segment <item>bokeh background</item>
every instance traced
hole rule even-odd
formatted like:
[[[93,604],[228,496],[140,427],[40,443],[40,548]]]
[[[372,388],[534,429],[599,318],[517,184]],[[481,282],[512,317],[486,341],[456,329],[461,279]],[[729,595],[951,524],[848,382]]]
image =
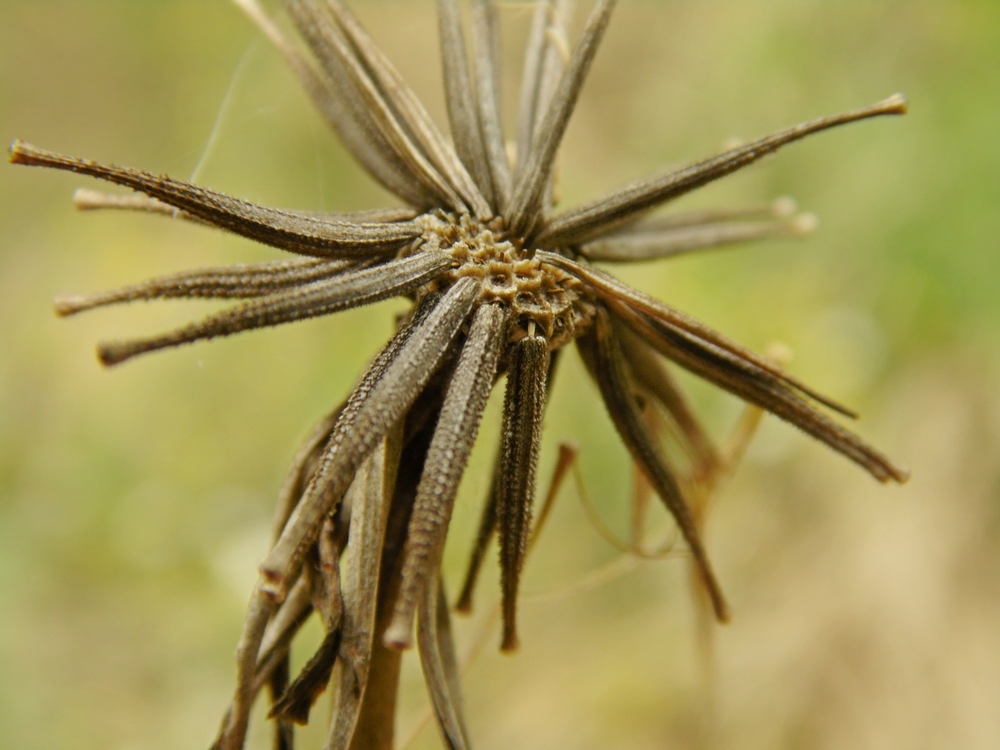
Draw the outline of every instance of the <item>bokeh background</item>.
[[[803,242],[774,242],[628,269],[623,276],[757,349],[779,340],[794,350],[793,372],[862,412],[861,433],[914,469],[907,487],[885,487],[776,420],[766,420],[743,466],[713,501],[706,534],[736,617],[714,633],[715,663],[706,669],[683,559],[631,565],[593,531],[570,485],[526,574],[521,653],[511,659],[495,653],[496,635],[468,672],[464,692],[479,748],[996,748],[1000,740],[1000,11],[992,1],[802,2],[798,0],[622,2],[587,84],[564,148],[563,195],[572,204],[659,168],[711,153],[729,138],[751,138],[788,124],[906,92],[912,114],[825,133],[683,201],[683,207],[756,202],[787,194],[821,216],[820,232]],[[388,333],[396,303],[146,358],[107,372],[94,361],[95,340],[158,330],[202,314],[205,306],[165,303],[57,320],[49,308],[54,293],[102,289],[187,267],[276,257],[246,241],[156,217],[76,213],[69,198],[83,178],[0,165],[0,716],[5,746],[33,750],[149,750],[207,747],[232,687],[234,648],[284,466],[310,423],[341,398]],[[0,138],[187,177],[262,203],[344,211],[384,205],[387,197],[348,160],[272,50],[226,0],[39,2],[3,0],[0,28]],[[587,490],[610,526],[626,533],[629,466],[595,393],[572,355],[560,375],[548,422],[540,476],[546,482],[560,439],[580,444]],[[353,6],[442,123],[436,27],[430,2],[357,1]],[[490,440],[484,440],[461,492],[446,562],[455,589],[485,489]],[[741,411],[734,400],[692,383],[701,414],[720,439]],[[511,104],[528,3],[507,3],[504,12]],[[405,673],[399,734],[406,736],[427,702],[415,658]],[[496,597],[492,565],[479,594],[480,619],[460,626],[459,641],[467,644]],[[480,434],[490,437],[499,427],[495,403]],[[411,746],[439,747],[431,726]],[[666,533],[666,518],[653,514],[650,535]],[[265,748],[267,736],[258,720],[251,744]],[[629,572],[596,583],[609,564]],[[318,747],[323,733],[310,728],[303,743]]]

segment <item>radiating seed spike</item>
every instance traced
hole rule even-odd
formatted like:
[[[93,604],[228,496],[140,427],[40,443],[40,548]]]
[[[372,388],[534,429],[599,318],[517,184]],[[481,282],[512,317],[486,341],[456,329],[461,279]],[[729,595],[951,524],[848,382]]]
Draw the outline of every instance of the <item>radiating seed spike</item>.
[[[813,214],[803,214],[791,219],[761,222],[754,222],[707,224],[690,227],[662,230],[649,230],[640,225],[631,232],[616,233],[583,245],[580,250],[581,254],[592,261],[615,262],[640,262],[660,259],[686,253],[772,238],[801,237],[814,231],[819,222]]]
[[[306,550],[318,533],[321,520],[342,497],[347,488],[345,483],[381,438],[415,400],[435,370],[471,310],[479,291],[477,282],[465,277],[455,283],[440,299],[433,310],[420,325],[410,332],[391,363],[353,414],[342,415],[343,424],[336,429],[310,488],[294,512],[281,537],[260,567],[269,594],[281,599],[290,579],[298,569]]]
[[[72,198],[75,208],[84,211],[106,210],[112,209],[164,215],[173,218],[179,218],[201,224],[208,224],[197,217],[153,198],[138,194],[128,194],[124,195],[85,188],[79,188],[74,191]],[[412,220],[418,216],[417,212],[409,208],[381,208],[342,213],[280,209],[282,213],[299,218],[336,223],[389,223]]]
[[[319,471],[322,461],[329,458],[328,451],[335,429],[345,430],[352,424],[360,408],[365,404],[376,384],[380,382],[388,369],[415,331],[419,330],[434,309],[441,295],[431,292],[410,313],[396,333],[372,361],[358,384],[347,400],[315,428],[308,443],[322,447],[319,459],[305,477],[300,470],[293,475],[290,471],[280,494],[281,501],[276,519],[280,521],[277,538],[284,529],[291,514],[304,492],[322,492],[319,482]],[[312,448],[304,446],[293,462],[293,470],[296,465],[304,465],[309,456],[304,453]],[[325,548],[323,535],[320,539],[321,563],[325,554],[329,557],[335,553]],[[335,560],[328,560],[322,564],[329,565],[339,581],[339,574]],[[333,594],[339,597],[339,582]],[[329,518],[324,523],[324,530],[330,522]],[[294,493],[294,503],[289,499]]]
[[[487,304],[479,307],[472,319],[469,332],[448,387],[425,463],[408,531],[400,589],[396,602],[393,620],[385,635],[385,646],[398,649],[407,648],[412,644],[414,614],[424,589],[439,567],[445,539],[459,483],[464,471],[494,379],[500,354],[506,341],[508,312],[502,305]]]
[[[36,148],[16,139],[10,148],[10,161],[17,164],[46,167],[81,173],[137,190],[191,214],[205,221],[251,239],[290,251],[311,255],[367,255],[373,251],[397,247],[419,236],[420,230],[414,223],[402,223],[358,225],[346,223],[326,222],[255,204],[169,177],[62,155]]]
[[[449,119],[457,153],[469,171],[478,187],[489,204],[496,209],[496,200],[486,147],[480,125],[480,116],[470,71],[460,13],[456,0],[439,0],[439,23],[444,80]]]
[[[543,337],[527,336],[512,347],[505,397],[501,442],[501,464],[499,478],[497,511],[500,547],[503,628],[502,651],[517,650],[516,609],[520,576],[530,534],[532,506],[534,498],[535,478],[546,392],[546,382],[549,366],[548,343]]]
[[[726,603],[711,567],[689,507],[654,437],[649,431],[634,400],[625,372],[626,364],[613,333],[607,311],[601,308],[597,313],[593,329],[577,341],[585,362],[600,390],[605,404],[618,432],[633,458],[641,467],[676,522],[690,549],[719,621],[726,622],[729,616]]]
[[[538,94],[538,103],[534,115],[533,133],[540,131],[545,116],[558,88],[560,81],[571,58],[572,52],[568,38],[568,27],[576,4],[575,0],[556,0],[551,22],[545,32],[546,42]],[[560,168],[557,151],[553,161],[552,172],[543,196],[543,213],[551,210],[553,206],[559,202],[560,182]]]
[[[472,611],[473,594],[480,570],[490,544],[496,531],[497,519],[497,498],[502,449],[502,444],[493,461],[490,484],[482,510],[480,521],[461,589],[455,608],[459,613],[467,614]],[[550,353],[549,371],[546,380],[547,404],[553,388],[561,350],[556,350]]]
[[[380,689],[381,667],[373,653],[378,647],[375,640],[384,555],[403,448],[402,423],[398,422],[385,435],[359,468],[350,489],[351,514],[350,527],[343,563],[343,590],[344,612],[340,651],[343,662],[336,681],[335,711],[330,724],[327,746],[336,750],[367,746],[353,740],[363,718],[365,707]]]
[[[856,435],[834,422],[817,410],[784,382],[768,373],[747,371],[744,363],[725,351],[701,342],[682,331],[669,328],[622,303],[609,305],[620,318],[662,354],[693,373],[748,402],[753,403],[798,427],[864,468],[879,481],[905,482],[909,477],[909,470],[896,464]]]
[[[466,750],[469,746],[468,733],[464,720],[457,663],[451,629],[450,614],[439,573],[435,571],[434,577],[428,583],[421,595],[417,628],[417,640],[425,679],[440,729],[449,750]]]
[[[269,681],[275,670],[279,668],[287,656],[290,643],[312,612],[309,602],[309,587],[306,581],[300,578],[284,603],[280,606],[267,624],[260,646],[255,670],[249,685],[244,705],[253,701]],[[219,735],[212,746],[213,750],[223,747],[230,727],[234,719],[234,705],[230,705],[224,715]]]
[[[242,331],[288,323],[367,304],[409,292],[430,281],[452,265],[452,261],[442,253],[421,253],[417,255],[359,271],[274,294],[224,311],[203,320],[158,336],[121,342],[107,342],[99,345],[98,356],[102,363],[109,366],[121,363],[137,355],[215,337],[231,335]]]
[[[668,371],[657,359],[656,353],[645,341],[626,326],[611,320],[625,360],[637,382],[658,400],[678,427],[679,434],[683,436],[687,451],[694,461],[702,467],[711,469],[719,463],[719,453],[713,441],[701,426],[687,400]]]
[[[542,194],[549,180],[556,152],[560,144],[595,55],[616,4],[616,0],[598,0],[587,22],[581,39],[562,77],[559,87],[550,104],[523,170],[517,174],[513,194],[505,215],[509,229],[516,234],[521,234],[532,225],[541,200]]]
[[[286,0],[285,4],[331,78],[342,78],[357,98],[360,110],[359,116],[369,120],[392,150],[396,157],[436,200],[438,206],[446,206],[459,213],[468,213],[468,208],[445,178],[428,159],[413,139],[396,112],[359,57],[357,51],[344,37],[342,31],[331,19],[328,11],[315,0]]]
[[[588,238],[587,242],[606,239],[611,240],[620,235],[627,235],[637,232],[647,232],[685,229],[711,224],[741,220],[787,219],[791,217],[799,210],[795,200],[788,196],[783,196],[768,203],[696,209],[676,212],[654,213],[656,207],[623,217],[603,227],[599,232]]]
[[[626,233],[640,228],[652,230],[662,230],[683,228],[736,220],[779,218],[790,218],[798,212],[798,205],[794,198],[787,196],[782,196],[768,203],[741,206],[701,209],[661,214],[642,219],[641,223],[627,226],[622,231]]]
[[[293,286],[310,283],[332,277],[357,265],[355,261],[331,261],[310,258],[301,260],[244,264],[202,269],[155,278],[139,283],[104,292],[86,295],[69,295],[57,297],[54,302],[55,312],[62,317],[104,306],[141,300],[146,301],[163,298],[189,298],[242,299],[266,296]]]
[[[552,11],[552,0],[539,0],[536,4],[526,46],[519,105],[517,133],[517,173],[521,172],[530,153],[535,127],[535,121],[543,68],[546,39],[546,29],[549,24]]]
[[[139,194],[123,195],[85,188],[79,188],[74,191],[72,198],[75,207],[80,210],[87,211],[113,209],[165,215],[174,218],[179,218],[201,224],[207,224],[200,219],[154,198]],[[418,216],[418,212],[410,208],[381,208],[342,213],[322,211],[307,211],[282,209],[283,213],[300,218],[320,220],[324,222],[361,224],[374,223],[392,223],[412,220]]]
[[[493,212],[453,148],[443,136],[423,105],[387,57],[371,39],[347,8],[338,0],[327,0],[327,6],[357,51],[385,98],[425,155],[446,179],[449,186],[473,212],[481,220],[492,218]]]
[[[525,55],[518,123],[517,156],[516,175],[524,172],[535,141],[570,56],[566,30],[574,4],[573,0],[560,0],[553,6],[552,0],[537,3]],[[555,201],[558,164],[554,164],[548,188],[545,192],[544,208],[548,210]]]
[[[370,175],[392,193],[412,206],[429,207],[434,201],[412,173],[398,158],[365,114],[357,105],[357,97],[347,90],[343,77],[325,77],[288,40],[256,0],[232,0],[259,29],[285,59],[315,106],[357,161],[367,170]]]
[[[248,726],[250,713],[256,693],[253,686],[259,652],[269,618],[276,608],[276,604],[262,593],[258,585],[253,592],[245,624],[236,652],[237,670],[237,684],[229,720],[221,738],[220,746],[221,750],[242,750]]]
[[[499,42],[499,25],[495,0],[475,0],[473,7],[473,55],[477,100],[483,141],[486,147],[494,190],[495,206],[500,213],[505,211],[511,194],[512,182],[510,163],[508,159],[501,115],[500,81],[502,81]]]
[[[631,184],[605,197],[572,210],[554,219],[546,226],[537,239],[538,245],[555,247],[584,242],[600,233],[609,225],[614,225],[631,216],[678,197],[746,166],[790,143],[800,140],[810,135],[838,126],[879,116],[904,114],[906,110],[906,99],[898,94],[871,106],[803,123],[681,169]]]
[[[823,395],[787,373],[772,362],[743,347],[692,317],[640,291],[630,287],[598,269],[575,262],[568,258],[542,250],[538,256],[549,262],[568,271],[587,284],[609,305],[625,303],[649,316],[701,339],[706,343],[731,354],[748,365],[771,375],[825,406],[851,418],[857,418],[857,414],[852,410]]]

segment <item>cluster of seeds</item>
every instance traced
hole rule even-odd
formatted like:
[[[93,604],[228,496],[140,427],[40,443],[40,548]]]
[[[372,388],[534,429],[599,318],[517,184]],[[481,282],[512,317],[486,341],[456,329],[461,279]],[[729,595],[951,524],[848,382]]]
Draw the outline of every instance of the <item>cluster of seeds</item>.
[[[442,251],[454,258],[457,267],[417,291],[418,301],[431,292],[443,291],[460,279],[468,277],[478,281],[482,303],[499,303],[513,312],[509,339],[512,343],[536,332],[544,336],[551,351],[557,350],[585,332],[592,322],[595,312],[594,304],[584,285],[574,276],[534,255],[530,257],[510,241],[500,218],[483,223],[467,215],[456,216],[442,212],[433,212],[420,217],[415,221],[424,231],[416,247],[419,252]]]

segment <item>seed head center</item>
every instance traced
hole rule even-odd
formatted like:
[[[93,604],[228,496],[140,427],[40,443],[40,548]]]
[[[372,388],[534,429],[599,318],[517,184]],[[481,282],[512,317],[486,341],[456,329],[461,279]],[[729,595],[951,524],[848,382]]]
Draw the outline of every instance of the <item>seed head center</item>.
[[[584,287],[575,277],[535,257],[528,258],[507,236],[501,218],[484,224],[468,216],[435,213],[422,216],[418,220],[424,228],[417,252],[446,252],[458,263],[453,269],[422,289],[419,295],[446,288],[462,277],[472,277],[481,283],[479,304],[502,304],[513,312],[512,341],[523,337],[532,326],[548,340],[551,349],[557,349],[583,333],[589,326],[594,316],[594,308]]]

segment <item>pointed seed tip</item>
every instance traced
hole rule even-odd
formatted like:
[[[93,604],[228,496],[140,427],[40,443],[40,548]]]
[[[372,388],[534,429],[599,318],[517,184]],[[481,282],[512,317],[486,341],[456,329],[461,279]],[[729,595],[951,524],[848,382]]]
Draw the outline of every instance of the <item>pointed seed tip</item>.
[[[10,144],[8,148],[9,162],[15,164],[22,163],[21,159],[23,158],[26,144],[19,138],[15,138]]]
[[[774,200],[772,204],[772,214],[777,218],[787,218],[793,216],[799,208],[797,202],[792,196],[783,196]]]
[[[107,343],[99,343],[97,347],[97,356],[102,365],[109,367],[119,364],[129,358],[131,355],[122,344],[113,342]]]
[[[904,94],[900,93],[896,93],[879,103],[879,108],[890,114],[906,114],[908,111],[908,101]]]
[[[84,210],[97,207],[102,196],[101,192],[86,188],[77,188],[73,193],[71,199],[74,205],[78,209]]]
[[[49,166],[55,155],[26,142],[19,138],[15,138],[11,143],[8,149],[10,163],[31,166]]]
[[[274,603],[280,603],[284,601],[287,595],[287,585],[284,576],[279,572],[262,564],[259,568],[260,578],[258,586],[261,594]]]
[[[900,485],[905,484],[911,479],[911,470],[905,466],[893,465],[892,470],[893,470],[893,474],[892,478]]]
[[[791,225],[792,229],[798,234],[805,235],[811,234],[817,230],[819,223],[819,217],[814,213],[808,212],[799,215],[792,220]]]
[[[83,310],[85,306],[84,302],[84,298],[76,295],[69,295],[65,296],[57,296],[53,301],[53,308],[57,316],[62,317],[70,316]]]
[[[509,633],[505,634],[501,646],[501,653],[508,654],[512,654],[519,650],[520,646],[519,639],[516,633]]]
[[[412,628],[408,627],[404,624],[393,621],[386,630],[383,636],[383,644],[386,648],[397,651],[403,651],[413,647]]]
[[[727,624],[730,620],[730,612],[727,600],[718,585],[713,581],[706,586],[707,592],[711,601],[711,605],[717,622],[721,624]]]

